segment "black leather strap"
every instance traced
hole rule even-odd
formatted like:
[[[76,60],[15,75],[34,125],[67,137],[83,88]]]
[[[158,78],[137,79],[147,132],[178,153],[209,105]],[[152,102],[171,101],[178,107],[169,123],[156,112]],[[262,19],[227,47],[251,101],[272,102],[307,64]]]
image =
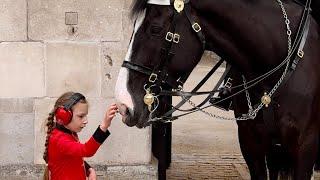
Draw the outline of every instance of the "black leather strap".
[[[195,20],[195,17],[191,15],[191,6],[192,5],[188,4],[185,7],[185,11],[184,11],[192,27],[192,28],[196,34],[197,34],[198,38],[202,44],[203,51],[206,47],[206,42],[204,34],[203,34],[201,29],[200,22]],[[197,32],[194,28],[196,27],[194,27],[195,25],[199,26],[200,30],[198,31]]]
[[[152,71],[150,68],[143,66],[127,61],[123,61],[122,67],[123,67],[133,70],[137,72],[139,72],[143,74],[148,75],[148,76],[151,75]]]
[[[290,69],[290,71],[294,71],[296,67],[299,62],[303,57],[303,54],[299,55],[299,53],[304,53],[304,51],[303,51],[305,43],[307,39],[310,25],[310,17],[311,16],[307,17],[306,24],[303,35],[302,36],[302,37],[298,50],[294,59],[292,62]]]

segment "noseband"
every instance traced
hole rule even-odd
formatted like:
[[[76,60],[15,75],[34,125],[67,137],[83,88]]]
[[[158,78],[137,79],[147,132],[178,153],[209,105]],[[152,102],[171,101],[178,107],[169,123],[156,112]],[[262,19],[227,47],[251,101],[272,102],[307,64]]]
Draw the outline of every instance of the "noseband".
[[[129,69],[149,76],[148,80],[144,86],[145,93],[144,100],[150,112],[150,118],[148,122],[160,121],[165,122],[170,122],[182,116],[198,111],[201,111],[210,106],[202,107],[215,93],[225,91],[226,88],[230,90],[239,88],[243,89],[223,99],[217,103],[230,98],[248,90],[279,70],[286,64],[286,68],[281,77],[270,93],[264,95],[261,100],[262,102],[255,105],[255,111],[249,112],[244,117],[236,118],[234,120],[241,120],[254,119],[257,113],[264,105],[267,107],[272,95],[280,85],[289,78],[295,69],[300,59],[303,59],[303,49],[308,34],[309,26],[309,21],[311,0],[307,0],[306,4],[298,29],[294,42],[289,44],[287,57],[276,67],[268,72],[254,79],[247,82],[244,79],[244,83],[233,87],[227,87],[219,88],[224,79],[227,74],[227,69],[212,91],[202,92],[197,92],[202,86],[220,66],[224,60],[220,60],[200,82],[191,92],[183,92],[183,85],[187,79],[188,75],[181,76],[177,79],[172,78],[169,74],[167,64],[175,54],[171,50],[172,46],[179,43],[180,38],[180,34],[175,32],[175,24],[177,17],[184,13],[189,21],[192,28],[196,34],[202,45],[203,50],[205,50],[207,44],[203,33],[201,27],[195,17],[191,15],[191,6],[188,0],[176,0],[173,2],[171,1],[170,5],[173,5],[175,9],[171,23],[160,51],[160,62],[152,69],[148,67],[127,61],[123,62],[122,66]],[[181,96],[183,100],[175,106],[169,105],[173,108],[167,112],[160,118],[152,118],[152,113],[155,111],[159,104],[158,95],[171,96]],[[193,108],[186,110],[178,109],[194,95],[203,95],[208,93],[208,97],[203,102],[198,105],[193,105]],[[172,117],[172,113],[177,110],[186,112],[187,113]],[[164,86],[169,86],[172,90],[165,90],[161,88]],[[282,10],[285,11],[281,1],[277,0],[281,6]],[[288,19],[286,18],[287,29],[290,30],[287,23]],[[291,34],[287,33],[289,38]]]

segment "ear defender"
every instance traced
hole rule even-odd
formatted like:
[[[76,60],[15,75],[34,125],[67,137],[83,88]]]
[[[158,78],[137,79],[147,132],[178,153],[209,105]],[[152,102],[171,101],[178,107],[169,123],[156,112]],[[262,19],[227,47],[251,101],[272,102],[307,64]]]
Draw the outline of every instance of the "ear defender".
[[[62,124],[60,125],[65,125],[69,124],[72,118],[73,114],[71,110],[69,110],[65,109],[63,106],[58,108],[57,109],[55,113],[55,115],[57,123]]]
[[[70,123],[72,119],[73,115],[73,113],[71,109],[73,106],[81,100],[85,100],[85,98],[82,94],[78,93],[74,93],[66,103],[62,106],[57,108],[57,110],[55,112],[55,116],[57,123],[61,124],[62,125],[66,125]]]

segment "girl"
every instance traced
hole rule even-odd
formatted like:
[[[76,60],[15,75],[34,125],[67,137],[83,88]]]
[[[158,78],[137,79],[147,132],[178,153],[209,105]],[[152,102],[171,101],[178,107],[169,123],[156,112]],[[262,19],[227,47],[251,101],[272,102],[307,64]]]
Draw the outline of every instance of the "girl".
[[[43,157],[48,165],[43,179],[60,180],[85,180],[87,176],[89,180],[96,180],[96,174],[93,168],[82,159],[85,157],[89,157],[93,156],[104,141],[110,134],[108,128],[118,109],[116,105],[112,104],[107,110],[104,118],[100,125],[87,142],[83,144],[79,142],[77,134],[79,132],[85,127],[88,122],[87,118],[88,110],[88,104],[86,99],[81,93],[67,92],[57,99],[53,109],[47,119],[47,133],[45,147],[45,151]]]

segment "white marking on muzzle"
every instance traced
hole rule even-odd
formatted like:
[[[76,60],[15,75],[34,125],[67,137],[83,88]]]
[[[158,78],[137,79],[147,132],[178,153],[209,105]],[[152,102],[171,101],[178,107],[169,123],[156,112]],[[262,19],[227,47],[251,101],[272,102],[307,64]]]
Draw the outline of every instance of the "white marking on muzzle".
[[[129,72],[127,68],[124,68],[122,67],[119,72],[119,73],[115,88],[115,97],[118,102],[118,103],[122,103],[126,105],[129,109],[131,111],[133,111],[133,102],[131,94],[128,91],[127,85],[128,81],[128,74]],[[126,61],[131,61],[132,47],[132,46],[135,36],[136,33],[140,27],[144,19],[145,15],[145,10],[141,15],[137,17],[134,30],[131,41],[129,45],[129,48],[126,55],[125,60]]]

